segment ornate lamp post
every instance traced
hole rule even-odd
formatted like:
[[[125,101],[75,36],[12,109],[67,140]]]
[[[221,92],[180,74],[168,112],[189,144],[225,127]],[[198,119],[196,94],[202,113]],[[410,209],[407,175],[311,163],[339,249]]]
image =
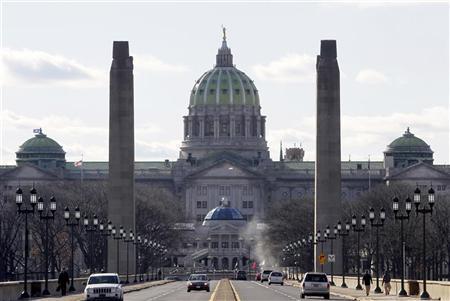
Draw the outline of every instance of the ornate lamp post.
[[[248,248],[249,250],[248,267],[248,275],[250,279],[251,263],[251,245],[253,244],[254,240],[254,239],[252,236],[249,240]]]
[[[404,287],[405,269],[405,248],[403,220],[409,220],[411,209],[412,202],[410,198],[408,197],[405,201],[405,210],[406,214],[402,213],[403,214],[398,214],[399,210],[399,200],[396,196],[393,199],[393,208],[394,216],[395,220],[400,220],[401,224],[400,233],[401,231],[401,241],[402,245],[401,252],[402,263],[401,268],[401,289],[399,293],[399,296],[407,296],[407,293]]]
[[[138,236],[134,238],[133,243],[135,246],[135,272],[134,283],[138,283],[137,276],[139,269],[139,246],[141,242],[141,237],[140,235],[136,235]]]
[[[326,231],[327,237],[326,237],[329,241],[330,239],[330,254],[334,254],[333,251],[333,242],[337,237],[337,235],[338,231],[336,226],[334,226],[333,233],[335,235],[331,236],[330,233],[330,228],[331,227],[327,226]],[[331,280],[330,284],[331,286],[335,286],[334,279],[333,281],[334,273],[333,268],[334,262],[332,261],[330,262],[331,268]]]
[[[42,197],[39,197],[38,201],[38,205],[37,209],[39,213],[40,217],[40,219],[45,221],[45,244],[44,248],[45,256],[45,287],[42,293],[42,295],[50,295],[50,293],[48,289],[48,265],[49,267],[48,258],[48,221],[50,220],[54,220],[54,216],[56,209],[56,199],[53,197],[50,198],[50,215],[48,210],[44,210],[44,201]]]
[[[360,232],[364,232],[366,224],[366,219],[364,215],[361,216],[360,225],[359,229],[357,226],[357,222],[356,215],[353,215],[352,217],[351,224],[352,222],[353,231],[357,233],[357,283],[356,290],[362,290],[362,287],[360,281]]]
[[[318,230],[316,236],[316,242],[319,243],[320,243],[321,249],[321,255],[323,255],[323,243],[326,242],[326,232],[324,235],[325,237],[323,238],[321,238],[321,232],[322,231]],[[324,266],[321,262],[321,272],[323,272],[323,266]]]
[[[33,185],[32,189],[30,191],[30,203],[31,207],[26,206],[22,209],[23,202],[22,191],[20,187],[16,189],[16,200],[17,210],[18,214],[25,214],[25,231],[24,254],[24,289],[19,298],[22,299],[30,297],[27,291],[28,262],[29,250],[29,244],[28,237],[29,239],[28,220],[28,214],[34,214],[34,211],[37,201],[36,193],[37,194],[36,190]]]
[[[345,256],[345,237],[349,235],[350,228],[350,224],[347,222],[346,221],[345,227],[345,231],[343,231],[341,222],[339,221],[337,225],[338,234],[341,238],[342,236],[342,282],[341,287],[346,288],[348,287],[346,283],[345,282],[346,263]]]
[[[66,226],[70,227],[71,229],[71,280],[71,284],[69,288],[70,293],[71,292],[75,291],[74,282],[74,227],[79,225],[79,221],[81,217],[81,215],[79,207],[77,206],[74,211],[74,215],[73,216],[75,220],[71,219],[71,216],[70,211],[68,207],[65,208],[64,213],[64,218],[66,221]]]
[[[379,221],[375,222],[375,212],[374,208],[370,208],[369,213],[369,219],[371,224],[371,228],[375,227],[376,229],[376,270],[376,287],[374,291],[374,293],[380,293],[382,292],[380,287],[379,286],[379,233],[379,228],[384,226],[385,217],[385,212],[384,208],[381,208],[379,217]]]
[[[127,239],[127,235],[126,230],[123,234],[123,239],[126,244],[126,284],[129,284],[129,244],[134,242],[134,236],[133,231],[131,228],[129,231],[129,236]]]
[[[111,237],[112,227],[112,222],[110,221],[109,220],[105,228],[104,222],[100,222],[99,226],[100,236],[104,238],[103,241],[103,252],[102,250],[103,257],[103,261],[102,265],[104,269],[104,271],[107,271],[107,239],[110,235]]]
[[[92,225],[89,224],[89,219],[87,215],[85,213],[84,217],[83,222],[88,239],[88,259],[89,269],[92,274],[93,269],[95,272],[95,268],[93,268],[93,257],[95,253],[93,249],[93,235],[96,230],[97,232],[98,223],[98,219],[97,215],[94,215]]]
[[[119,233],[117,233],[116,228],[117,227],[113,226],[111,231],[111,235],[114,240],[117,240],[117,246],[116,263],[117,273],[120,277],[120,272],[119,267],[120,269],[120,263],[119,258],[120,260],[119,253],[119,244],[124,232],[123,227],[124,226],[120,226],[119,231]]]
[[[420,296],[421,299],[430,299],[430,295],[428,293],[426,289],[426,277],[427,279],[426,270],[426,236],[425,238],[426,232],[426,213],[432,215],[433,211],[433,207],[435,202],[435,193],[432,187],[428,190],[428,207],[424,203],[420,208],[421,202],[421,192],[418,186],[414,192],[414,201],[416,216],[420,213],[423,217],[423,248],[422,252],[423,252],[422,256],[423,282],[423,291]]]

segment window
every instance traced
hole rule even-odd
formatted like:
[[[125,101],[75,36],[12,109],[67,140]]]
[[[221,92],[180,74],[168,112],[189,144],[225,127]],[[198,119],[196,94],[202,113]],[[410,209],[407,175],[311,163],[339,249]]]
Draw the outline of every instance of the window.
[[[216,240],[215,242],[211,242],[211,248],[214,249],[218,249],[218,243]]]
[[[207,195],[207,186],[203,186],[202,189],[202,195]]]
[[[225,195],[230,195],[230,188],[231,187],[227,186],[225,188]]]
[[[193,247],[196,248],[197,248],[198,245],[197,242],[193,242]]]
[[[197,185],[196,190],[197,195],[201,195],[201,186],[198,186]]]
[[[221,248],[224,249],[228,249],[229,247],[229,243],[226,241],[221,243]]]
[[[253,215],[247,215],[247,220],[250,221],[253,219]]]
[[[234,92],[237,96],[238,95],[240,94],[240,90],[239,89],[235,89]]]
[[[202,209],[203,208],[207,208],[207,201],[202,201],[201,204]]]
[[[362,164],[357,164],[357,170],[361,170],[362,168]]]
[[[222,94],[227,94],[227,91],[229,90],[225,89],[222,89]]]
[[[219,195],[224,195],[225,193],[225,187],[224,186],[220,186],[219,189]]]
[[[245,186],[243,188],[243,195],[247,195],[248,193],[248,188],[249,187]]]
[[[248,202],[247,201],[243,201],[242,204],[242,208],[248,208]]]
[[[202,246],[204,247],[202,248],[207,248],[208,247],[208,243],[207,242],[203,242]]]
[[[248,208],[253,208],[253,201],[248,201]]]
[[[197,208],[202,208],[202,202],[200,201],[195,202],[197,203],[197,207],[196,205]]]
[[[250,95],[250,89],[245,89],[246,95]]]
[[[214,89],[210,89],[209,92],[210,95],[212,95],[216,92],[215,91]]]
[[[232,242],[231,244],[231,248],[234,249],[239,249],[239,242]]]
[[[198,222],[202,222],[204,220],[205,216],[205,215],[202,214],[198,214],[196,218],[197,223]]]
[[[199,89],[199,94],[203,95],[204,91],[203,89]]]

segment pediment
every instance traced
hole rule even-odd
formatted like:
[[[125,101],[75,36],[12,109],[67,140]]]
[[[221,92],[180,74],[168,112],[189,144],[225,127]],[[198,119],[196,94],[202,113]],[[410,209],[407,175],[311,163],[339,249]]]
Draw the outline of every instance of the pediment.
[[[57,176],[49,172],[43,170],[37,167],[32,165],[26,164],[13,169],[2,175],[3,178],[14,180],[37,180],[35,181],[44,180],[52,180],[57,178]]]
[[[414,179],[420,180],[427,179],[431,181],[434,179],[450,179],[450,174],[444,172],[436,168],[431,165],[423,163],[420,163],[409,167],[395,174],[388,177],[389,179],[408,180],[416,180]]]
[[[207,167],[203,169],[192,174],[191,176],[198,178],[253,178],[257,176],[256,174],[239,166],[228,161],[223,161],[225,162],[220,162],[212,166]]]

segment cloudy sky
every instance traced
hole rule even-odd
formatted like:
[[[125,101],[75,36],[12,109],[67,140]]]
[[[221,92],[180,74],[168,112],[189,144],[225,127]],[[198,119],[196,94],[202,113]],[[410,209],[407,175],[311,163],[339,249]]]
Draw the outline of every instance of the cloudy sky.
[[[111,61],[112,40],[129,40],[131,53],[135,58],[135,92],[136,160],[176,160],[182,136],[182,116],[187,114],[190,89],[198,78],[215,63],[215,55],[221,42],[221,25],[227,26],[228,44],[232,50],[236,66],[252,78],[259,90],[263,114],[267,116],[267,138],[273,159],[278,159],[279,141],[285,146],[303,145],[306,160],[315,160],[315,58],[319,51],[320,39],[337,39],[341,78],[342,158],[356,160],[381,160],[386,146],[409,126],[412,132],[432,146],[436,163],[449,163],[449,8],[447,3],[374,2],[370,4],[350,3],[134,3],[2,2],[1,97],[1,164],[13,164],[19,145],[32,136],[32,129],[41,127],[46,134],[63,145],[68,160],[79,160],[82,153],[87,161],[108,160],[108,74]]]

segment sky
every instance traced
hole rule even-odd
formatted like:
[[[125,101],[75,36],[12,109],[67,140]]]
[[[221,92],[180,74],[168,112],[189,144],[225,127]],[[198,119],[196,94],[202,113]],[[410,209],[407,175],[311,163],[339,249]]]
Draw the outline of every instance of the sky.
[[[306,160],[315,160],[315,62],[322,39],[336,39],[341,77],[341,159],[381,161],[387,145],[410,127],[411,132],[431,145],[436,163],[449,165],[449,3],[370,2],[273,3],[263,2],[216,3],[196,2],[157,3],[133,2],[76,2],[1,1],[1,45],[0,77],[1,89],[0,164],[14,164],[16,151],[22,143],[33,136],[33,129],[38,128],[62,145],[69,161],[108,161],[109,86],[108,75],[112,57],[112,43],[116,40],[128,40],[135,67],[135,156],[137,161],[174,160],[178,158],[183,131],[183,116],[187,115],[190,91],[198,78],[206,71],[214,67],[216,53],[221,44],[222,25],[226,27],[228,44],[232,51],[236,67],[251,77],[259,91],[263,116],[267,116],[267,139],[273,160],[278,160],[280,140],[284,147],[303,146]]]

